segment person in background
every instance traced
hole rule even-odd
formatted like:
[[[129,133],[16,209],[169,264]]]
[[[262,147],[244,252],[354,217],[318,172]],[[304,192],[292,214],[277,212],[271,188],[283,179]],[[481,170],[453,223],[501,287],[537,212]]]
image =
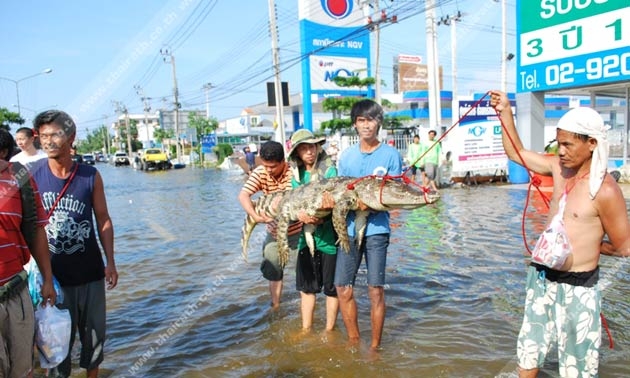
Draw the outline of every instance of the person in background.
[[[315,251],[313,257],[308,247],[303,232],[298,243],[298,253],[296,265],[296,289],[300,291],[301,301],[302,329],[307,332],[312,329],[316,299],[316,293],[323,291],[326,297],[326,330],[331,331],[335,327],[338,311],[338,301],[334,281],[336,261],[336,236],[332,222],[332,214],[323,219],[310,216],[303,212],[298,215],[299,220],[305,224],[314,224],[318,225],[313,235],[315,243]],[[303,185],[318,179],[336,177],[337,170],[333,161],[322,148],[325,137],[317,138],[308,130],[302,129],[295,132],[291,138],[292,149],[288,153],[289,163],[293,172],[291,184],[293,188]],[[327,208],[333,209],[332,203],[324,204]]]
[[[117,286],[118,276],[114,256],[114,230],[107,206],[103,181],[100,174],[93,166],[77,163],[72,160],[71,149],[76,136],[76,125],[67,113],[55,109],[39,113],[33,121],[35,130],[39,136],[43,149],[48,154],[48,159],[35,162],[31,170],[40,191],[44,207],[48,214],[49,224],[46,228],[53,272],[64,292],[64,300],[58,307],[69,310],[71,318],[70,352],[78,329],[81,345],[81,354],[79,366],[87,370],[87,377],[97,377],[100,365],[104,358],[104,345],[106,337],[106,309],[105,284],[110,290]],[[70,377],[72,352],[68,354],[64,361],[48,373],[53,377]],[[105,253],[106,263],[104,263],[99,241]]]
[[[422,166],[424,166],[423,175],[423,186],[427,187],[432,190],[437,192],[437,186],[435,182],[440,161],[441,151],[441,144],[434,141],[437,134],[435,130],[430,130],[428,133],[428,141],[422,143],[422,153],[424,154]]]
[[[326,150],[326,154],[330,157],[332,161],[336,164],[338,159],[339,149],[337,140],[333,140],[335,139],[329,141],[329,146]]]
[[[422,145],[420,143],[420,139],[418,135],[414,135],[412,143],[408,145],[407,158],[408,161],[411,166],[410,168],[412,175],[411,177],[413,182],[416,182],[416,174],[419,169],[422,176],[423,174],[424,167],[421,166],[422,149]]]
[[[8,161],[13,152],[15,143],[10,133],[0,128],[0,190],[3,194],[0,204],[0,371],[0,377],[23,377],[32,375],[35,325],[33,306],[27,284],[27,274],[23,267],[32,255],[43,277],[43,284],[40,290],[44,305],[54,305],[56,298],[46,236],[44,228],[47,223],[46,216],[36,184],[25,167],[16,172]],[[25,203],[21,188],[25,180],[29,184],[34,195],[29,197],[30,204]],[[24,223],[28,225],[26,230],[34,230],[35,235],[29,236],[30,244],[23,230]]]
[[[243,150],[245,157],[246,162],[248,166],[249,172],[251,173],[255,167],[255,155],[251,150],[249,146],[245,146]]]
[[[238,200],[245,211],[258,223],[267,223],[267,234],[263,243],[263,259],[260,269],[265,279],[269,281],[269,287],[272,309],[278,309],[280,302],[283,285],[283,267],[280,263],[278,249],[275,234],[276,228],[273,218],[262,216],[256,213],[252,198],[258,192],[265,194],[281,191],[290,190],[292,174],[284,155],[284,149],[281,143],[270,140],[262,145],[259,152],[262,164],[254,169],[243,186],[238,196]],[[289,244],[292,250],[296,248],[302,225],[299,221],[289,225]]]
[[[36,138],[31,128],[23,127],[17,130],[15,139],[21,151],[9,159],[12,162],[18,162],[24,165],[31,163],[40,159],[47,158],[47,154],[36,146]]]
[[[352,344],[358,343],[360,339],[356,300],[354,296],[354,285],[358,271],[364,255],[366,261],[368,290],[371,306],[371,349],[375,350],[380,346],[386,310],[384,289],[386,258],[390,235],[389,212],[372,212],[368,218],[364,239],[360,250],[356,250],[354,212],[350,212],[347,219],[350,251],[338,250],[335,280],[340,309],[349,339]],[[359,137],[359,142],[345,150],[340,157],[338,166],[339,176],[362,177],[369,175],[400,175],[402,170],[402,160],[398,150],[378,140],[378,133],[384,118],[382,107],[374,101],[367,99],[356,102],[351,109],[351,121]],[[360,204],[360,208],[367,209],[364,205]]]
[[[539,174],[553,177],[553,192],[546,229],[541,235],[532,253],[527,275],[524,316],[517,343],[519,373],[520,377],[536,377],[553,343],[557,345],[560,377],[596,377],[598,373],[599,351],[601,340],[601,293],[598,286],[600,258],[602,254],[620,257],[630,257],[630,224],[623,194],[613,177],[607,173],[608,157],[607,134],[603,119],[594,109],[583,107],[571,109],[559,119],[556,132],[559,148],[557,155],[549,156],[525,149],[517,133],[510,103],[506,94],[500,91],[491,91],[490,103],[497,111],[504,127],[502,138],[503,146],[509,159]],[[609,241],[603,240],[606,234]]]

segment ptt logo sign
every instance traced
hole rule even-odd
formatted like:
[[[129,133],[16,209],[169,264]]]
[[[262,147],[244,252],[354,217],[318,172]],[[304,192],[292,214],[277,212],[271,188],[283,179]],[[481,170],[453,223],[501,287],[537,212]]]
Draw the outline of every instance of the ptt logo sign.
[[[332,82],[337,76],[346,77],[359,76],[358,72],[354,72],[350,70],[343,68],[333,71],[326,71],[324,74],[324,81],[326,82],[330,81]]]
[[[352,13],[353,4],[353,0],[321,0],[321,4],[324,11],[328,16],[336,20],[344,19]]]
[[[477,126],[470,128],[468,132],[469,135],[473,135],[475,137],[480,137],[486,133],[487,128],[477,125]]]

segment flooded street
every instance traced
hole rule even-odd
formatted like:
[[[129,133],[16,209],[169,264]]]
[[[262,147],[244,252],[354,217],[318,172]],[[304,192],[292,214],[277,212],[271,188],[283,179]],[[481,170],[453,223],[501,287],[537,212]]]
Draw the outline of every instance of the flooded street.
[[[393,212],[393,230],[387,264],[387,313],[381,351],[376,357],[362,348],[348,349],[341,315],[335,332],[324,334],[324,297],[319,295],[313,333],[300,336],[299,294],[295,289],[294,259],[285,271],[285,287],[280,311],[270,313],[267,286],[259,271],[264,226],[257,226],[250,242],[249,263],[240,259],[240,231],[245,216],[236,198],[245,178],[240,172],[193,168],[152,173],[97,163],[105,183],[108,204],[115,228],[117,265],[120,276],[118,288],[108,292],[108,338],[102,372],[114,377],[505,377],[516,376],[516,338],[521,323],[527,260],[521,232],[521,217],[527,191],[521,187],[487,185],[460,189],[443,189],[440,202],[421,209]],[[615,349],[608,349],[609,338],[604,334],[601,349],[600,377],[630,377],[630,325],[628,321],[630,290],[629,263],[606,257],[602,258],[603,310],[614,338]],[[364,269],[356,282],[362,340],[369,340],[369,307]],[[531,247],[544,219],[536,208],[541,201],[534,201],[528,210],[525,229]],[[541,376],[557,376],[556,358],[551,357]]]

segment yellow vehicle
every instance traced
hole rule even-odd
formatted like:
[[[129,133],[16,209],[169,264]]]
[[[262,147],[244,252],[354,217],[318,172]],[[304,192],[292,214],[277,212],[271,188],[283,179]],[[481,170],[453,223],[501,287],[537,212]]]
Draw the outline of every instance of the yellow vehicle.
[[[166,170],[172,168],[172,164],[169,159],[166,153],[157,148],[145,150],[141,157],[140,165],[139,169],[147,171],[152,170]]]

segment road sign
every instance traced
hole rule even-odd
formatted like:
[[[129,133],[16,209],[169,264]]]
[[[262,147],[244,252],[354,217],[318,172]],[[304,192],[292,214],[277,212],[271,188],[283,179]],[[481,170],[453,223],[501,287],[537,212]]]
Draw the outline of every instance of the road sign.
[[[609,0],[553,0],[541,1],[519,0],[517,4],[517,92],[543,91],[564,88],[587,86],[630,80],[630,48],[628,44],[630,37],[630,8],[627,1]]]

